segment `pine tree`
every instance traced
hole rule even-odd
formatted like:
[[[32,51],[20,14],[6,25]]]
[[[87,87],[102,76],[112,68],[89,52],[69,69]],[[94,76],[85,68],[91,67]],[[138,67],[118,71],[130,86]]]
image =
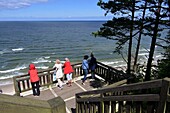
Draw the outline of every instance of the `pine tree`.
[[[130,74],[131,72],[131,60],[132,48],[134,37],[139,36],[138,41],[135,58],[134,64],[134,68],[137,62],[138,53],[140,46],[140,42],[142,34],[143,35],[151,37],[152,41],[151,42],[148,61],[147,64],[147,68],[145,76],[145,80],[150,80],[150,76],[153,57],[157,40],[162,38],[158,38],[161,37],[160,32],[165,29],[161,27],[164,25],[166,29],[169,24],[170,26],[169,21],[165,21],[169,16],[169,4],[170,4],[168,0],[125,0],[109,0],[108,2],[104,2],[101,0],[97,3],[102,9],[106,10],[106,15],[109,13],[113,14],[113,19],[108,21],[104,24],[103,25],[98,32],[92,33],[96,36],[100,36],[113,40],[117,40],[117,46],[114,50],[120,54],[124,53],[121,51],[125,48],[123,47],[128,44],[128,52],[127,69],[127,73]]]

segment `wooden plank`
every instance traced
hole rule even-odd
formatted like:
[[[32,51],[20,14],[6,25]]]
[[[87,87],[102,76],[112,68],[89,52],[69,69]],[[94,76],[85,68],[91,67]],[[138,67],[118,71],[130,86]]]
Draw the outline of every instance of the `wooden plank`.
[[[167,102],[170,102],[170,94],[168,94],[167,97]]]
[[[137,106],[136,104],[136,113],[142,113],[142,106],[141,108],[142,102],[136,102]]]
[[[27,84],[27,88],[30,89],[30,81],[28,80],[26,80]]]
[[[80,107],[79,103],[76,102],[76,113],[80,113]]]
[[[157,88],[162,86],[162,80],[153,80],[151,81],[143,82],[139,83],[129,84],[124,86],[120,86],[113,88],[109,88],[96,90],[84,92],[79,93],[75,94],[80,96],[82,95],[86,95],[97,94],[110,92],[123,91],[138,90],[142,89]]]
[[[123,102],[121,100],[118,104],[118,113],[123,113]]]
[[[165,80],[163,80],[162,86],[160,94],[160,99],[156,113],[165,113],[166,107],[167,94],[169,93],[169,82]]]
[[[129,102],[127,101],[125,105],[125,107],[126,109],[125,108],[126,113],[131,113],[131,102]]]
[[[105,109],[104,111],[104,103],[101,99],[100,102],[100,113],[104,113]],[[104,95],[102,93],[100,98],[103,98]]]
[[[25,90],[26,89],[25,85],[25,81],[22,81],[23,90]]]
[[[147,105],[147,113],[154,113],[154,103],[152,102],[148,102]]]
[[[139,95],[129,95],[115,96],[101,97],[103,98],[99,97],[87,97],[85,98],[86,97],[82,98],[77,98],[77,102],[91,102],[106,101],[159,101],[160,97],[159,98],[159,94],[143,94]]]
[[[16,81],[17,77],[13,77],[13,80],[15,93],[16,96],[20,96],[20,91],[18,85],[19,87],[18,83],[17,79]]]
[[[115,101],[111,101],[111,113],[116,113],[116,102]]]

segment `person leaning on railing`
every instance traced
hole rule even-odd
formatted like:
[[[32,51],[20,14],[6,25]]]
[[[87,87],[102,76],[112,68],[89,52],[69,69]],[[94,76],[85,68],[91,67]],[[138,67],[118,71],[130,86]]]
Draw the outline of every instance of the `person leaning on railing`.
[[[82,81],[82,85],[85,85],[85,81],[86,81],[89,68],[89,67],[88,63],[89,65],[88,58],[90,56],[86,55],[85,54],[83,61],[82,62],[82,66],[84,77]]]
[[[63,66],[64,68],[64,73],[66,76],[68,83],[67,84],[68,86],[72,86],[72,77],[73,69],[71,65],[70,60],[67,58],[65,58],[65,62]]]
[[[97,62],[95,57],[94,56],[92,52],[90,56],[91,56],[91,59],[89,61],[89,68],[91,71],[91,75],[93,81],[95,78],[95,70],[97,66]]]
[[[30,75],[30,79],[32,87],[33,95],[35,96],[39,96],[40,95],[40,91],[39,86],[40,88],[39,83],[39,78],[37,69],[36,69],[34,64],[30,64],[29,67],[28,75],[29,74]]]

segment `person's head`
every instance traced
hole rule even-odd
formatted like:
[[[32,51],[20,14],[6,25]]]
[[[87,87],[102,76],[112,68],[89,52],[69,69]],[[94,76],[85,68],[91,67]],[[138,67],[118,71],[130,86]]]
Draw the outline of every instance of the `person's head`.
[[[56,59],[56,64],[60,64],[60,60],[58,59]]]
[[[94,57],[93,53],[92,52],[90,56],[93,57]]]
[[[35,66],[32,62],[29,66],[30,70],[36,69],[35,68]]]
[[[67,58],[65,58],[65,61],[69,62],[69,59]]]
[[[85,59],[87,60],[89,56],[87,55],[85,55],[84,58]]]

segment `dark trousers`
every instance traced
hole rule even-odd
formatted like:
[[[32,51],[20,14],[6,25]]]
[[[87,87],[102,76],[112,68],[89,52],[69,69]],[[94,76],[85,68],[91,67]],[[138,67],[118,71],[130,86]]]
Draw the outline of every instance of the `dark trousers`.
[[[92,79],[95,79],[95,70],[91,70],[91,75]]]
[[[39,82],[39,81],[35,82],[31,82],[33,94],[35,97],[36,95],[39,96],[40,95]]]

